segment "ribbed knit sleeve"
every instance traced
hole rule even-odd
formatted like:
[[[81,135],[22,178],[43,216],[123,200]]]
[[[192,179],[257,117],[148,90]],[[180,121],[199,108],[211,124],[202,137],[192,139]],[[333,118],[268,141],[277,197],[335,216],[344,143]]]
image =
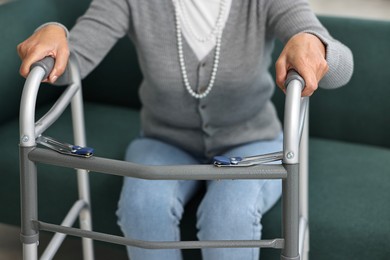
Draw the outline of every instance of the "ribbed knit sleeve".
[[[124,0],[94,0],[85,14],[79,18],[76,25],[70,32],[69,42],[71,49],[79,63],[82,77],[84,77],[99,64],[116,42],[127,34],[129,30],[131,15],[128,1]]]
[[[285,43],[293,36],[298,33],[303,32],[314,34],[323,42],[326,47],[326,59],[329,67],[329,71],[319,83],[319,86],[325,88],[336,88],[345,85],[351,78],[353,71],[353,57],[352,53],[348,47],[333,38],[316,17],[306,0],[274,0],[272,1],[266,1],[265,6],[267,13],[267,22],[268,28],[274,35],[278,39]]]

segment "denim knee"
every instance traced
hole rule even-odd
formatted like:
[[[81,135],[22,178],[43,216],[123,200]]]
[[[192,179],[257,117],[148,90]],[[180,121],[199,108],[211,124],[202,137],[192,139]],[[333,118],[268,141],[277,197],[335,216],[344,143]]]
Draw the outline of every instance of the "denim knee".
[[[176,196],[173,196],[167,192],[151,192],[146,189],[142,192],[129,192],[125,186],[118,204],[117,217],[118,215],[118,223],[126,237],[132,237],[137,239],[158,240],[168,239],[169,240],[179,240],[178,228],[184,209],[182,204],[178,200]]]
[[[261,219],[262,215],[260,210],[255,206],[253,200],[231,200],[226,197],[226,199],[212,197],[206,195],[198,209],[198,221],[197,226],[199,231],[198,234],[199,238],[203,240],[216,239],[259,239],[261,236]]]

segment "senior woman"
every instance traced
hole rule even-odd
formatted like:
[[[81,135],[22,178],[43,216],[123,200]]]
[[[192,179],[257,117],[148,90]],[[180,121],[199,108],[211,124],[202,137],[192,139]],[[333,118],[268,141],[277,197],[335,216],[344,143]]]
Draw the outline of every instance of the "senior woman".
[[[20,74],[26,77],[32,63],[46,56],[55,57],[55,67],[46,81],[59,84],[66,82],[65,70],[70,50],[78,61],[83,78],[94,69],[118,40],[125,36],[129,37],[136,48],[141,69],[144,77],[140,87],[142,131],[139,138],[129,143],[125,159],[132,162],[151,165],[194,164],[209,163],[213,155],[246,156],[282,150],[282,130],[271,100],[274,89],[274,81],[270,75],[271,55],[275,38],[286,44],[276,64],[276,83],[282,89],[288,70],[293,69],[299,72],[307,83],[301,95],[310,96],[319,87],[334,88],[344,85],[351,77],[353,66],[352,54],[346,46],[331,37],[315,16],[306,0],[93,0],[89,8],[70,32],[59,23],[48,23],[38,28],[33,35],[18,46],[18,52],[22,60]],[[250,239],[261,239],[261,218],[279,198],[281,193],[281,182],[277,180],[225,180],[206,182],[206,192],[197,212],[198,237],[203,240]],[[180,240],[179,226],[185,204],[197,190],[200,181],[153,181],[125,178],[117,212],[119,224],[125,236],[145,240]],[[223,260],[234,259],[259,259],[259,248],[202,249],[203,259]],[[128,247],[129,258],[133,260],[163,259],[170,260],[182,259],[180,250],[151,250]]]

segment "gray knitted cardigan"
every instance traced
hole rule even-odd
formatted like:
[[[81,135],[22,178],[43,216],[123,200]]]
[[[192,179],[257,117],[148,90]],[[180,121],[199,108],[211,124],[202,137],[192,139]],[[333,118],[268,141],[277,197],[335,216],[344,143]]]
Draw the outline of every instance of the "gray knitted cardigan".
[[[96,67],[119,38],[128,35],[136,48],[140,66],[144,77],[139,92],[142,103],[142,131],[145,136],[159,139],[178,146],[198,156],[210,157],[234,146],[257,140],[273,139],[281,132],[281,125],[270,99],[274,91],[274,81],[268,70],[271,65],[271,55],[275,37],[285,43],[294,34],[304,31],[317,35],[326,46],[327,60],[330,70],[320,83],[321,88],[335,88],[343,85],[350,79],[353,68],[352,54],[348,48],[331,37],[314,15],[305,0],[233,0],[229,15],[223,34],[219,66],[214,87],[206,98],[198,100],[189,95],[184,86],[182,81],[178,59],[175,27],[174,8],[171,0],[94,0],[88,10],[78,21],[70,33],[70,45],[79,63],[83,78]],[[211,73],[214,51],[199,62],[183,37],[183,47],[188,76],[191,86],[200,92],[207,86]]]

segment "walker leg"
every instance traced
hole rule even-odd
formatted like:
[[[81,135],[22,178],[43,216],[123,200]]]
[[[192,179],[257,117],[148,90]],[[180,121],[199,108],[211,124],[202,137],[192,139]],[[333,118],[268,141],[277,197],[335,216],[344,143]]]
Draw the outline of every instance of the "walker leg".
[[[80,228],[84,230],[87,230],[91,231],[92,229],[92,222],[91,213],[89,208],[86,208],[81,211],[79,216],[80,220]],[[92,260],[94,259],[94,255],[93,240],[88,238],[82,238],[83,258],[85,260]]]
[[[23,244],[23,260],[38,260],[38,241],[37,243],[27,244]]]
[[[80,211],[79,217],[80,227],[82,229],[91,231],[92,229],[91,204],[89,182],[89,178],[88,171],[79,169],[78,168],[77,173],[78,187],[79,199],[85,202],[89,206]],[[73,98],[71,105],[72,111],[73,131],[75,144],[82,146],[86,146],[85,124],[82,94],[81,87]],[[83,254],[84,260],[93,260],[94,258],[93,240],[88,238],[82,238]],[[81,84],[80,78],[76,78],[77,81]],[[72,70],[77,70],[77,68],[72,67]],[[75,71],[73,74],[78,75]]]
[[[287,170],[287,179],[283,180],[283,194],[282,199],[283,217],[282,230],[283,236],[285,240],[285,244],[281,256],[281,260],[300,260],[299,249],[299,182],[299,164],[286,164],[285,166]]]
[[[302,256],[302,260],[309,260],[309,250],[310,246],[309,244],[310,238],[309,240],[310,233],[308,228],[307,227],[306,231],[304,243],[304,246]]]
[[[37,220],[37,213],[38,209],[37,204],[37,172],[35,163],[28,159],[28,153],[35,147],[24,147],[20,146],[20,172],[21,194],[21,232],[20,236],[23,244],[23,260],[34,260],[38,259],[38,251],[37,249],[39,241],[39,233],[38,228],[33,224],[33,220]]]
[[[309,153],[309,131],[308,127],[309,123],[309,104],[307,104],[306,111],[305,120],[301,139],[300,148],[300,155],[299,160],[300,164],[299,175],[299,192],[300,190],[299,199],[299,216],[305,221],[301,221],[303,226],[303,232],[299,235],[303,235],[303,243],[300,253],[301,251],[302,260],[309,260],[309,252],[310,248],[309,241],[310,240],[309,233],[309,170],[309,159],[308,161]]]

